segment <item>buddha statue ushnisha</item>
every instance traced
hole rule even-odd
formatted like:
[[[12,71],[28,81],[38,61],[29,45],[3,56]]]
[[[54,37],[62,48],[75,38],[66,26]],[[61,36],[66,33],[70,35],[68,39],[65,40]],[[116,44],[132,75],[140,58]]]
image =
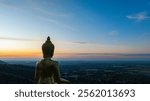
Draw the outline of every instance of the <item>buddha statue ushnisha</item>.
[[[49,36],[46,41],[42,46],[43,59],[37,63],[35,73],[35,79],[36,83],[41,84],[55,84],[59,83],[57,84],[62,83],[70,83],[69,81],[61,78],[60,77],[59,65],[58,62],[51,59],[53,56],[55,47],[51,41]]]

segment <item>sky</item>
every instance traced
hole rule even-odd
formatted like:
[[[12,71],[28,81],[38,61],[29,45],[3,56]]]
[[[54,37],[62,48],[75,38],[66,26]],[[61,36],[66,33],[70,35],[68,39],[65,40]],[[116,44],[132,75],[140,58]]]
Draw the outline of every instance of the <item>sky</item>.
[[[0,58],[42,58],[41,46],[46,40],[47,36],[51,36],[51,40],[55,46],[55,51],[54,58],[59,59],[96,59],[100,60],[111,59],[141,59],[150,60],[150,0],[0,0]]]

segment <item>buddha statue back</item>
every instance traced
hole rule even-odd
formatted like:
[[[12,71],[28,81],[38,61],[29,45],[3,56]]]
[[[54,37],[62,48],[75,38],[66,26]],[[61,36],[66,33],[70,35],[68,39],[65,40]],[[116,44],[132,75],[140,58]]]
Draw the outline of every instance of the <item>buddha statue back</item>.
[[[56,80],[58,75],[56,76],[58,68],[58,63],[52,60],[48,59],[42,59],[42,60],[38,62],[37,67],[37,68],[39,72],[40,76],[37,82],[38,83],[47,83],[52,84],[57,82],[57,80]]]
[[[60,76],[59,66],[58,62],[51,59],[53,56],[54,52],[54,48],[55,48],[53,44],[50,39],[50,37],[48,37],[46,41],[42,46],[43,59],[37,63],[35,73],[35,79],[36,83],[42,84],[43,83],[49,84],[60,83],[69,83],[69,81],[64,79],[61,79]]]

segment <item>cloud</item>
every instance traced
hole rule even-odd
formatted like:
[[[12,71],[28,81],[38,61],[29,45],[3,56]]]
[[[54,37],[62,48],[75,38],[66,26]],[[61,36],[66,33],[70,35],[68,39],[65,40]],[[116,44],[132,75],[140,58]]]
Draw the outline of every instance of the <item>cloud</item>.
[[[118,35],[118,31],[114,30],[113,30],[108,34],[113,36]]]
[[[73,31],[75,31],[77,30],[69,25],[65,24],[64,23],[54,19],[44,17],[40,17],[38,18],[44,21],[46,21],[53,24],[66,28]]]
[[[71,58],[76,59],[80,60],[78,59],[91,60],[95,60],[93,59],[100,60],[131,60],[129,59],[133,60],[131,59],[136,60],[145,60],[146,59],[147,60],[148,59],[149,61],[150,57],[150,53],[145,54],[143,53],[136,54],[132,53],[71,53],[71,54],[67,53],[66,56],[68,54],[69,58],[68,56],[69,60]]]
[[[73,14],[62,12],[55,12],[57,11],[54,12],[53,10],[49,11],[45,9],[42,7],[40,6],[43,4],[38,4],[37,1],[30,0],[28,1],[24,1],[19,3],[21,4],[18,4],[14,2],[11,2],[7,1],[9,2],[4,2],[0,1],[0,6],[13,9],[20,10],[29,11],[27,10],[32,11],[33,9],[35,13],[36,10],[37,12],[42,14],[43,16],[43,14],[48,16],[59,17],[69,17]],[[43,6],[45,6],[44,4]],[[51,6],[50,4],[49,6]]]
[[[126,16],[127,18],[132,20],[141,21],[148,19],[150,19],[150,17],[147,12],[141,12],[139,13]]]
[[[58,6],[60,5],[52,1],[48,2],[50,1],[46,1],[44,0],[39,2],[36,0],[29,0],[28,4],[29,4],[31,9],[40,13],[43,15],[46,15],[50,17],[64,17],[65,18],[66,17],[67,18],[71,16],[73,14],[71,14],[67,12],[62,12],[62,9]],[[45,9],[48,7],[50,9]]]
[[[31,15],[41,20],[46,21],[53,24],[69,29],[73,31],[76,31],[76,29],[71,26],[68,24],[67,24],[61,20],[59,19],[63,19],[68,18],[72,16],[72,13],[62,12],[58,10],[54,11],[53,9],[47,9],[44,7],[42,7],[42,6],[41,2],[39,5],[38,1],[29,0],[29,2],[25,1],[17,3],[8,1],[6,2],[2,1],[4,2],[0,1],[0,7],[8,8],[12,10],[13,8],[13,10],[22,11],[28,13],[29,13],[30,17]],[[50,7],[52,8],[50,4],[49,3],[49,8]],[[42,5],[45,6],[47,7],[48,5]],[[57,4],[53,5],[54,6]]]
[[[136,53],[138,54],[130,53],[131,54],[127,53],[78,53],[75,55],[89,56],[120,56],[125,57],[123,56],[127,57],[131,57],[129,56],[134,57],[149,57],[150,59],[150,53]]]
[[[22,10],[19,6],[14,3],[10,2],[0,2],[0,6],[3,7],[4,7],[17,10]]]
[[[72,43],[79,44],[89,44],[87,42],[79,41],[75,42]]]
[[[0,37],[0,40],[10,40],[23,41],[37,41],[39,40],[28,39],[24,38],[20,38],[8,37]]]
[[[143,56],[150,57],[150,54],[146,53],[148,54],[122,54],[122,56]]]
[[[33,7],[31,8],[43,14],[45,14],[49,16],[60,17],[70,17],[72,15],[68,13],[63,13],[59,12],[55,13],[57,12],[50,12],[42,8],[38,7]]]

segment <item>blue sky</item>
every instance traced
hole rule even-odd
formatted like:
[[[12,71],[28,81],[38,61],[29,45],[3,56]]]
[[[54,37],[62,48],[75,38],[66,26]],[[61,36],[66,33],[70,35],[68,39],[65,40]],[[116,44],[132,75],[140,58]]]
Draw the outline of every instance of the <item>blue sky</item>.
[[[82,58],[84,56],[79,53],[88,53],[88,58],[94,57],[96,56],[92,54],[97,54],[99,58],[103,58],[106,56],[101,56],[100,54],[104,55],[104,53],[111,54],[128,54],[132,55],[124,58],[146,58],[150,58],[150,55],[142,56],[145,54],[150,54],[150,45],[149,47],[150,39],[150,0],[0,0],[0,43],[1,51],[12,50],[14,51],[33,50],[36,52],[40,51],[41,44],[43,43],[47,36],[50,36],[52,40],[56,47],[56,55],[61,53],[78,54],[78,58]],[[137,57],[131,54],[135,54],[140,56]],[[71,55],[72,58],[77,56]]]

